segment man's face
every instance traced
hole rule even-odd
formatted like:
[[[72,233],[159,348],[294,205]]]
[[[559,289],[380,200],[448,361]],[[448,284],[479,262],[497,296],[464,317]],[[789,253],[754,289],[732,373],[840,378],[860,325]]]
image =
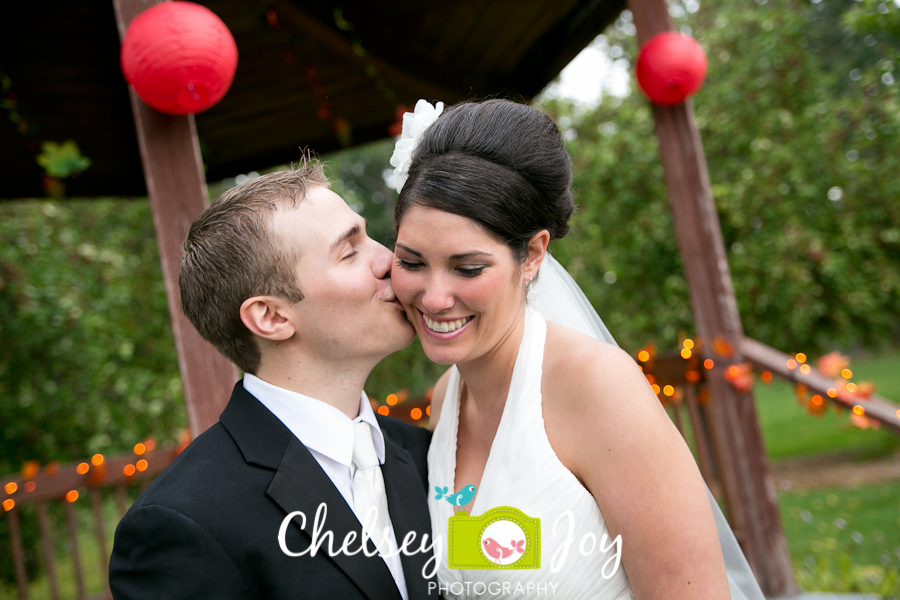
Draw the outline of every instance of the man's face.
[[[356,358],[371,358],[376,361],[409,345],[414,338],[414,331],[392,289],[390,277],[392,252],[366,235],[366,221],[354,212],[337,194],[322,186],[313,186],[308,189],[307,196],[295,209],[277,210],[273,216],[272,228],[287,247],[300,249],[295,270],[304,299],[292,307],[300,343],[308,352],[330,360],[352,360]]]

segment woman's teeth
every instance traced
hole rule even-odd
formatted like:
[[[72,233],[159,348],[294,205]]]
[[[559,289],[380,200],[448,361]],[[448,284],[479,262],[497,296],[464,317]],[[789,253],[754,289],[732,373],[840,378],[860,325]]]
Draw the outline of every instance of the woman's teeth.
[[[423,317],[427,327],[433,331],[444,333],[455,331],[463,326],[473,318],[472,316],[467,317],[453,321],[447,321],[441,322],[433,321],[423,314]]]

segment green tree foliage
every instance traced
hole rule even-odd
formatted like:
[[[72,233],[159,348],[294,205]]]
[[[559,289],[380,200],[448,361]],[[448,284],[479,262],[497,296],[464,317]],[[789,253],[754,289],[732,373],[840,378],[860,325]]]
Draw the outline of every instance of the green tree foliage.
[[[709,55],[710,68],[706,86],[693,98],[745,333],[786,351],[818,352],[835,347],[879,346],[895,340],[900,326],[900,222],[900,102],[897,85],[884,74],[884,60],[860,50],[851,69],[825,61],[829,53],[819,42],[830,22],[818,16],[819,6],[789,0],[749,3],[706,0],[695,14],[686,14],[679,24],[690,27]],[[545,109],[571,123],[569,149],[576,167],[576,185],[580,207],[572,235],[556,245],[559,253],[624,346],[633,350],[651,341],[664,347],[677,344],[679,332],[693,332],[688,293],[668,205],[649,106],[643,96],[635,92],[625,99],[607,98],[598,109],[578,117],[568,105],[550,102]],[[611,37],[627,53],[636,54],[635,40],[622,24]],[[864,45],[850,35],[850,47]]]
[[[78,460],[96,452],[109,453],[127,451],[137,442],[153,435],[159,441],[175,441],[186,422],[181,385],[150,211],[147,202],[101,201],[42,201],[0,204],[0,423],[0,473],[16,472],[27,459],[41,462]]]

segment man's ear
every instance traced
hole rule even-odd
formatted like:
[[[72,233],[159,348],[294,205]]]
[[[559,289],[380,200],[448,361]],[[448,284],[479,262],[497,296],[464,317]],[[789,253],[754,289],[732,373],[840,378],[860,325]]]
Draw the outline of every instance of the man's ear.
[[[287,300],[271,296],[256,296],[247,299],[242,304],[240,310],[240,317],[245,326],[255,335],[273,341],[283,341],[293,336],[297,330],[286,310],[289,304]]]
[[[523,276],[526,281],[530,281],[536,276],[544,258],[546,253],[550,238],[549,230],[542,230],[531,237],[528,246],[528,253],[523,268]]]

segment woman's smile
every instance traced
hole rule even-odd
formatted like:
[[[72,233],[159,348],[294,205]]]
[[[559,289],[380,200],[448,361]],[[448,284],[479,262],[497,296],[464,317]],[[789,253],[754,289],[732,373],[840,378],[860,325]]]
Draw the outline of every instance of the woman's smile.
[[[445,340],[454,338],[461,334],[468,326],[474,318],[472,315],[454,319],[432,319],[417,308],[416,310],[421,317],[421,321],[424,326],[423,330],[437,339]]]

